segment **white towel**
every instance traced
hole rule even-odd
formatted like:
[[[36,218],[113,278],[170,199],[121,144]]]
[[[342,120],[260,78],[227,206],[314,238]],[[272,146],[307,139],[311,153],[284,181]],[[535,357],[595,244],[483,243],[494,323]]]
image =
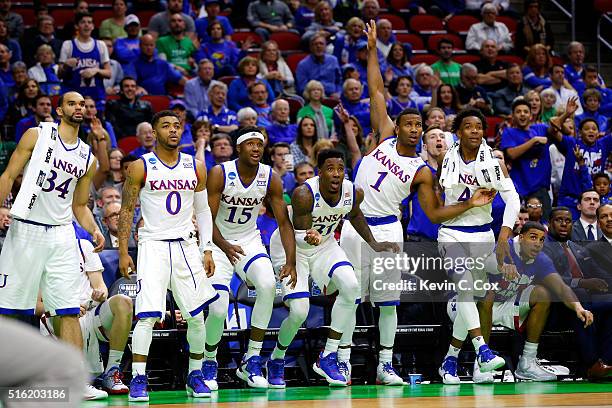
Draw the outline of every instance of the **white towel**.
[[[475,166],[475,175],[478,183],[481,187],[489,189],[495,189],[499,191],[506,190],[503,184],[504,176],[498,160],[493,154],[491,147],[483,139],[476,157]],[[456,141],[447,152],[443,161],[440,179],[440,183],[443,188],[452,188],[459,183],[459,165],[461,160],[459,142],[460,141]]]
[[[59,136],[57,124],[49,122],[41,122],[38,127],[38,138],[25,172],[20,190],[10,212],[15,217],[23,219],[27,218],[38,197],[52,165],[54,159]]]

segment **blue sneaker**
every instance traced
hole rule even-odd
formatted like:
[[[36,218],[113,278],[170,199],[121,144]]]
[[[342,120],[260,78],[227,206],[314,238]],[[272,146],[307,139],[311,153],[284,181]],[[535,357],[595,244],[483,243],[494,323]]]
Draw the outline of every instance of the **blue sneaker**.
[[[488,345],[484,344],[479,349],[477,355],[477,361],[481,372],[490,372],[502,367],[505,365],[505,360],[501,357],[497,355],[489,349]]]
[[[335,386],[347,386],[347,380],[345,376],[341,373],[338,364],[337,353],[331,353],[324,357],[323,356],[323,352],[321,352],[317,361],[313,366],[314,371],[318,374],[325,378],[330,385]]]
[[[204,378],[204,382],[208,388],[212,391],[217,391],[218,389],[217,377],[218,365],[216,361],[209,360],[205,360],[202,366],[202,370]]]
[[[281,389],[286,387],[286,384],[284,380],[284,366],[285,362],[284,359],[269,359],[267,363],[267,379],[270,388],[276,388]]]
[[[149,402],[149,396],[147,390],[148,383],[148,379],[146,375],[136,375],[132,380],[130,384],[128,401],[133,402]]]
[[[441,367],[439,368],[438,372],[442,379],[444,384],[448,384],[453,385],[460,384],[460,380],[457,374],[458,361],[457,357],[451,356],[447,356],[444,360]]]
[[[237,376],[248,384],[251,388],[267,389],[269,385],[268,382],[264,377],[262,372],[263,364],[260,356],[256,355],[251,357],[247,360],[245,354],[239,367],[236,371]]]
[[[203,374],[201,370],[194,370],[188,375],[186,383],[186,388],[188,396],[196,398],[203,398],[211,396],[211,391],[205,383]]]

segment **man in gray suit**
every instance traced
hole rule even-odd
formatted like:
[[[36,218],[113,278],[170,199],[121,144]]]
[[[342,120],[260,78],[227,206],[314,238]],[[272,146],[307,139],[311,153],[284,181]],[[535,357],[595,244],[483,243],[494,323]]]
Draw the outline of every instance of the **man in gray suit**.
[[[580,218],[573,223],[571,236],[571,240],[575,242],[586,241],[592,241],[599,240],[602,236],[602,232],[597,222],[596,212],[600,205],[600,198],[598,193],[592,188],[581,193],[579,203],[577,207],[580,212]]]

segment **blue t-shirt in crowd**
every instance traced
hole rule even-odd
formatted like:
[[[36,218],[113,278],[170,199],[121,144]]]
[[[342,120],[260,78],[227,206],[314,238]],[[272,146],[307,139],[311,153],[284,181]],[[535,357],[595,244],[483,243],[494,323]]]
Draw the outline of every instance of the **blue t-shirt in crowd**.
[[[206,42],[210,40],[207,30],[209,23],[208,17],[203,17],[195,20],[195,29],[198,36],[201,42]],[[228,18],[224,16],[220,16],[215,17],[215,20],[220,22],[221,25],[225,34],[231,36],[234,32],[233,28]]]
[[[436,241],[438,237],[438,231],[440,224],[435,224],[431,222],[423,210],[419,203],[418,196],[415,191],[408,198],[412,205],[412,213],[407,228],[408,235],[411,235],[425,237]],[[431,166],[427,165],[428,166],[435,178],[437,172]]]
[[[156,57],[150,62],[147,57],[139,56],[139,58],[127,67],[124,72],[125,76],[129,76],[135,78],[138,84],[144,88],[149,95],[167,95],[166,83],[173,83],[177,83],[182,79],[182,74],[174,68],[167,62]]]
[[[214,113],[212,105],[208,107],[208,109],[199,113],[197,119],[207,121],[213,125],[225,126],[234,125],[238,125],[237,117],[235,112],[231,110],[226,107],[223,107],[218,114]]]

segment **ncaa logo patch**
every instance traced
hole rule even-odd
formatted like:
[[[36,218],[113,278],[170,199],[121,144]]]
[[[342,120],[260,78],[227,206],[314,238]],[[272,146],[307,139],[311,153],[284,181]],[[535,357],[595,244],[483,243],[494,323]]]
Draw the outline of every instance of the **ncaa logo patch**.
[[[151,164],[155,164],[157,163],[157,159],[154,157],[152,157],[148,159],[149,163]]]
[[[230,180],[234,180],[236,177],[236,173],[234,172],[230,172],[228,173],[228,177]]]
[[[315,201],[318,201],[320,198],[320,194],[321,193],[317,192],[314,197]]]

